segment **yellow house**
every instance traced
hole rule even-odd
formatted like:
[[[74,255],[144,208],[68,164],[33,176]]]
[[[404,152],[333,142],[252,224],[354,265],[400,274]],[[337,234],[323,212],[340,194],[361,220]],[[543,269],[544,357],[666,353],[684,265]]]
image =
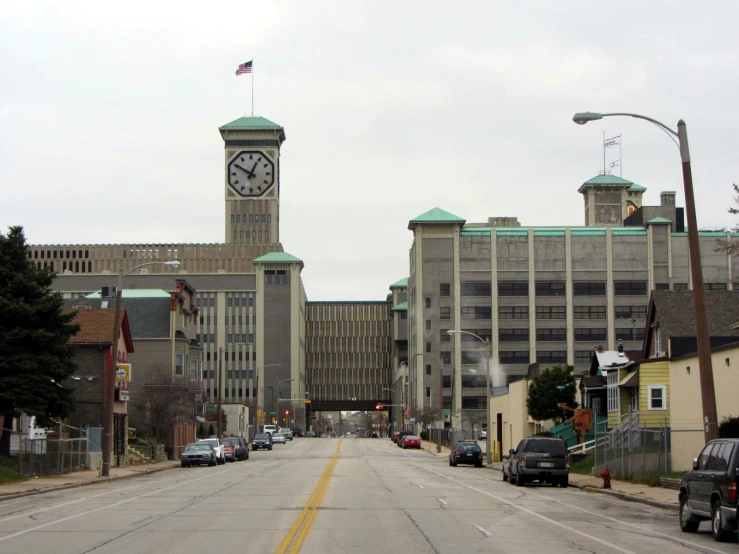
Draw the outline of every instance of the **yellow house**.
[[[490,421],[488,427],[491,431],[488,435],[487,440],[499,441],[501,445],[501,452],[505,455],[510,449],[515,447],[521,440],[534,434],[548,429],[553,425],[553,421],[539,422],[532,419],[528,416],[527,402],[529,387],[529,378],[509,383],[507,392],[493,396],[490,400]]]
[[[704,439],[702,407],[697,354],[693,353],[672,358],[669,365],[670,382],[669,401],[673,407],[670,419],[672,467],[674,471],[689,470],[692,466],[692,460],[697,457],[705,443]],[[712,362],[718,421],[728,416],[739,416],[739,341],[712,349]]]

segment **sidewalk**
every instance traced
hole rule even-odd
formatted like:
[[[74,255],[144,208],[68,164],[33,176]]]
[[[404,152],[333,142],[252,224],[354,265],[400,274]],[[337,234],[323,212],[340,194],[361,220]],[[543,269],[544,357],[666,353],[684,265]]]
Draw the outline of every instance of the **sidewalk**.
[[[450,449],[442,444],[441,449],[441,453],[437,453],[437,443],[425,440],[421,440],[421,445],[422,449],[433,455],[438,456],[449,457]]]
[[[569,473],[569,485],[586,491],[610,495],[624,500],[637,502],[661,508],[679,511],[678,491],[659,487],[651,487],[647,485],[611,479],[611,489],[602,489],[603,482],[601,478],[585,475]],[[502,462],[493,462],[491,469],[502,471]]]
[[[26,481],[15,483],[0,484],[0,502],[20,497],[52,491],[61,490],[83,486],[109,482],[158,472],[180,466],[180,461],[167,460],[162,462],[125,467],[121,468],[111,467],[110,472],[110,477],[100,477],[96,471],[84,470],[61,475],[31,477]]]

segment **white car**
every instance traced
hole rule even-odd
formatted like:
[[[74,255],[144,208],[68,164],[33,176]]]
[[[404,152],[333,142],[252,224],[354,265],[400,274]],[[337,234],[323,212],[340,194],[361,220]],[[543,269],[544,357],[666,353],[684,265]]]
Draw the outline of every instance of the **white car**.
[[[486,440],[487,438],[487,431],[484,429],[479,431],[478,440]]]
[[[276,432],[272,434],[272,440],[274,444],[280,443],[284,444],[286,443],[286,439],[284,434],[282,433]]]
[[[264,427],[263,432],[272,435],[277,432],[277,426],[272,424],[266,424],[268,425],[264,425]]]
[[[291,429],[287,428],[282,428],[280,427],[277,432],[282,433],[285,437],[286,441],[287,440],[293,441],[293,433]]]
[[[201,439],[197,442],[205,442],[210,444],[214,451],[216,455],[216,463],[221,465],[226,464],[224,447],[221,443],[219,439],[215,438],[211,438],[207,439]]]

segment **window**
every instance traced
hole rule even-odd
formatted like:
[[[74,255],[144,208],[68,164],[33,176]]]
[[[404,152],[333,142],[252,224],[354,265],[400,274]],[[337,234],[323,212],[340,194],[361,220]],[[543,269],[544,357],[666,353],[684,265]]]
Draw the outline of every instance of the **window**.
[[[442,383],[442,387],[445,388],[451,388],[451,375],[444,375],[443,378]]]
[[[467,306],[461,308],[461,317],[464,319],[481,319],[490,320],[492,311],[490,306]]]
[[[540,342],[566,342],[567,338],[566,328],[536,328],[536,340]]]
[[[716,291],[716,290],[723,291],[727,290],[727,286],[726,283],[704,283],[704,288],[705,290]]]
[[[181,376],[184,375],[184,354],[176,354],[175,375]]]
[[[230,308],[233,304],[233,299],[232,297],[228,297],[227,302],[227,304]]]
[[[686,283],[674,283],[673,286],[673,290],[688,290],[688,284]]]
[[[567,359],[567,355],[566,351],[537,351],[537,362],[542,363],[566,363]]]
[[[247,336],[246,334],[241,334],[241,343],[246,342]]]
[[[407,311],[401,311],[400,314],[401,320],[407,320],[408,314],[407,316]]]
[[[254,342],[254,334],[249,334],[248,337],[248,342]]]
[[[440,319],[443,320],[450,320],[450,307],[440,307]]]
[[[491,296],[491,282],[461,282],[461,296],[480,296],[487,297]]]
[[[507,364],[529,364],[530,354],[528,350],[523,351],[500,351],[500,363]]]
[[[232,316],[231,319],[231,324],[234,325],[236,324],[236,316]],[[227,322],[228,324],[228,317],[226,317]]]
[[[283,284],[288,284],[288,279],[287,275],[284,275],[283,278]]]
[[[491,329],[463,329],[463,330],[474,334],[479,336],[483,340],[492,341],[492,333]],[[461,334],[461,342],[470,342],[479,343],[480,341],[474,337],[466,334]]]
[[[267,276],[267,284],[272,284],[272,276]]]
[[[449,297],[450,295],[450,284],[448,283],[441,283],[440,286],[440,296],[443,297]]]
[[[233,342],[233,336],[232,334],[228,334],[227,337],[227,342],[229,343]]]
[[[666,386],[648,386],[648,410],[665,410],[667,401],[666,396]]]
[[[189,380],[193,381],[197,381],[198,379],[198,361],[196,360],[190,360]]]
[[[606,340],[606,328],[575,328],[574,333],[576,341],[602,341]]]
[[[592,359],[592,351],[588,350],[575,350],[575,363],[590,363]]]
[[[528,281],[503,281],[498,283],[498,296],[528,296],[529,293],[528,288]]]
[[[429,297],[425,297],[425,306],[427,309],[431,308],[431,298]]]
[[[574,319],[606,319],[606,306],[574,306]]]
[[[615,319],[646,318],[647,312],[647,306],[615,306]]]
[[[573,296],[605,296],[606,292],[606,282],[573,282]]]
[[[566,306],[536,306],[536,319],[566,319]]]
[[[485,388],[487,383],[486,382],[486,376],[482,375],[462,375],[462,388]]]
[[[425,367],[425,371],[426,375],[431,375],[431,365],[429,364],[428,363]]]
[[[426,331],[431,330],[431,320],[425,320],[425,329],[428,330]]]
[[[212,332],[209,336],[209,342],[215,342],[215,336]]]
[[[246,299],[247,298],[243,297],[241,299],[241,306],[246,306]]]
[[[254,306],[254,299],[255,298],[251,297],[247,300],[249,300],[249,304],[247,305],[251,306],[249,307]]]
[[[529,340],[529,328],[525,328],[521,329],[499,329],[499,342],[510,342],[523,341],[525,342]]]
[[[499,319],[529,319],[529,310],[528,306],[499,306]]]
[[[565,282],[561,281],[542,281],[535,283],[535,292],[536,296],[564,296],[566,293]]]
[[[451,335],[448,333],[449,329],[440,329],[440,341],[443,342],[450,342],[451,340]]]
[[[210,297],[209,300],[209,305],[210,307],[214,307],[214,297]]]
[[[616,412],[620,411],[620,391],[618,386],[619,382],[619,370],[614,371],[609,371],[607,374],[607,408],[608,412]]]
[[[430,387],[426,387],[426,398],[430,398],[431,396],[431,389]]]
[[[451,364],[451,352],[449,351],[443,351],[441,352],[440,353],[440,358],[444,364]]]
[[[431,342],[426,342],[425,347],[425,352],[427,353],[431,353]]]
[[[615,288],[614,292],[615,296],[643,296],[647,294],[647,281],[616,281],[614,284]]]
[[[616,340],[629,341],[643,341],[645,337],[645,333],[644,328],[627,328],[629,327],[619,328],[618,327],[615,329],[616,333]]]
[[[655,290],[670,290],[670,284],[668,283],[655,283]]]

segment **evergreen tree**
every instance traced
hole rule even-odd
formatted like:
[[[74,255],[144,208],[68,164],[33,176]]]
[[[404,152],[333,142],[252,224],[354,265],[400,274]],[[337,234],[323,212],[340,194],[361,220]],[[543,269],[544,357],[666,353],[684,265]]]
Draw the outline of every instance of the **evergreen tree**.
[[[19,416],[21,412],[36,417],[40,425],[50,425],[52,420],[65,417],[74,407],[72,391],[63,387],[63,382],[74,372],[73,350],[67,341],[80,330],[78,325],[69,323],[74,319],[74,312],[62,313],[63,300],[59,294],[52,292],[51,287],[55,274],[49,269],[39,269],[28,257],[28,250],[22,226],[12,226],[6,236],[0,233],[0,416],[4,416],[3,433],[0,443],[0,453],[9,453],[9,433],[4,430],[11,428],[12,418]]]
[[[565,365],[558,365],[544,371],[530,382],[527,403],[528,412],[531,417],[539,422],[551,419],[559,420],[568,418],[569,414],[564,409],[557,407],[560,402],[574,408],[578,405],[575,400],[576,388],[573,366]]]

